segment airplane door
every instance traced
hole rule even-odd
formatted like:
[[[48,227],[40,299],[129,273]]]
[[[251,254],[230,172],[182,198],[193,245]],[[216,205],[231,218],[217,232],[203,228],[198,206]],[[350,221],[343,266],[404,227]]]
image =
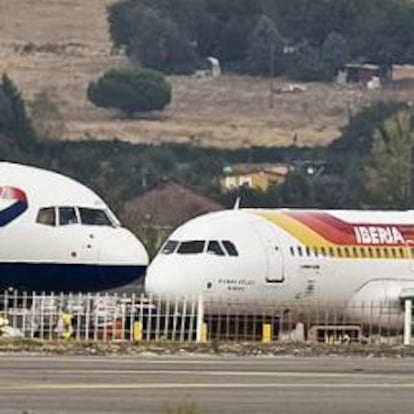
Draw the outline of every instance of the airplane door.
[[[277,236],[277,232],[272,227],[272,225],[265,223],[258,225],[254,224],[258,232],[264,249],[266,270],[265,271],[265,277],[266,283],[280,283],[284,281],[284,265],[280,243]]]

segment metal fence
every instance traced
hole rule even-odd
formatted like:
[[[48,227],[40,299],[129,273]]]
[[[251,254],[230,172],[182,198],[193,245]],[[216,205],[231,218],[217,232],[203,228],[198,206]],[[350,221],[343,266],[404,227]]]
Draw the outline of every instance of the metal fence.
[[[270,343],[281,341],[302,341],[332,343],[378,343],[403,344],[404,318],[403,306],[388,303],[378,304],[373,303],[354,305],[334,306],[318,304],[276,304],[269,306],[262,306],[253,313],[246,310],[248,306],[238,303],[236,308],[224,306],[224,303],[205,303],[200,297],[186,300],[169,300],[141,295],[89,294],[64,295],[9,292],[5,291],[0,296],[0,336],[51,340],[154,342],[179,342],[183,343],[223,341],[245,342],[249,341]]]

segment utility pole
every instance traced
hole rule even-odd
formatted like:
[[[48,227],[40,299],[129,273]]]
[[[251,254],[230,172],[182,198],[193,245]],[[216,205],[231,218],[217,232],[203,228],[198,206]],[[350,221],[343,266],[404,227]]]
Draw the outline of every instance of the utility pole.
[[[270,82],[269,89],[270,87],[269,94],[269,108],[273,108],[274,106],[274,69],[275,63],[274,59],[275,49],[274,39],[270,37],[269,52],[270,50],[269,63],[270,65],[269,70]]]

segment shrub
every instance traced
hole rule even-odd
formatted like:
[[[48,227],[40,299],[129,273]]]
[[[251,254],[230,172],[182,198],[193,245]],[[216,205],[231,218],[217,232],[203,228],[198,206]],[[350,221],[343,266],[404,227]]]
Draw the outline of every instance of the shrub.
[[[154,110],[162,110],[171,100],[171,87],[162,73],[153,70],[145,69],[115,69],[107,72],[96,82],[91,82],[88,87],[87,93],[88,99],[97,106],[106,108],[110,107],[119,109],[129,117],[138,112],[146,112]]]

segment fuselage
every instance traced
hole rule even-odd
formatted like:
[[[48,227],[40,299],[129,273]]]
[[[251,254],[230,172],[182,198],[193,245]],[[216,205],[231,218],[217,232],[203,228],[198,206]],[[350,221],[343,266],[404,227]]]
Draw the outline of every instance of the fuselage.
[[[13,288],[24,290],[68,292],[95,291],[121,286],[143,276],[148,264],[148,255],[140,241],[121,225],[104,201],[92,191],[80,183],[62,175],[41,169],[10,163],[0,162],[0,289]]]
[[[414,212],[366,211],[346,211],[241,209],[208,214],[189,221],[174,232],[153,261],[148,270],[146,281],[146,292],[166,297],[192,297],[202,295],[207,305],[211,304],[212,310],[222,311],[230,306],[236,309],[258,311],[265,306],[287,304],[291,305],[310,304],[350,304],[354,299],[360,307],[365,301],[367,307],[372,300],[383,303],[388,301],[399,310],[399,295],[403,289],[414,287]]]

